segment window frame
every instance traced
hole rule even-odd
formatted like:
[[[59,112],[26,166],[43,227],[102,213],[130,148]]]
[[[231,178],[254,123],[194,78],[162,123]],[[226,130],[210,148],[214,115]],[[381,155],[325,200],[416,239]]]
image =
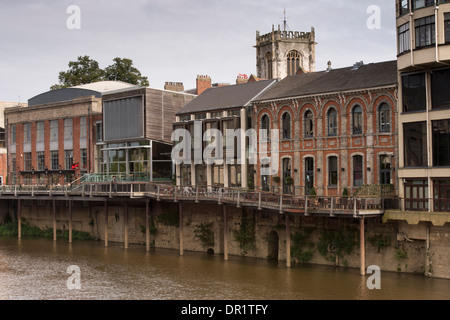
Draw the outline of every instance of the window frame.
[[[338,186],[339,182],[338,157],[336,156],[329,156],[327,161],[328,163],[328,186],[333,188]],[[335,163],[332,163],[332,160],[335,161]]]
[[[285,111],[282,115],[281,120],[282,118],[282,139],[285,140],[291,140],[292,138],[292,119],[291,115],[289,111]]]
[[[363,108],[358,104],[354,106],[352,110],[352,131],[353,135],[362,135],[363,133]],[[355,125],[357,123],[358,123],[359,121],[359,124],[357,128]]]
[[[378,114],[379,124],[379,132],[382,133],[391,133],[392,131],[392,123],[391,108],[389,104],[385,102],[381,103],[378,109],[379,115]],[[383,115],[387,115],[384,120],[383,119]]]
[[[436,44],[435,15],[428,16],[414,20],[415,28],[415,45],[416,49],[425,48]]]
[[[330,137],[334,137],[338,135],[338,113],[336,108],[334,107],[332,107],[328,110],[327,115],[327,135]],[[331,121],[331,115],[333,115],[333,117],[334,121]]]
[[[304,114],[304,120],[305,134],[305,138],[313,138],[314,136],[314,114],[311,110],[307,110]]]

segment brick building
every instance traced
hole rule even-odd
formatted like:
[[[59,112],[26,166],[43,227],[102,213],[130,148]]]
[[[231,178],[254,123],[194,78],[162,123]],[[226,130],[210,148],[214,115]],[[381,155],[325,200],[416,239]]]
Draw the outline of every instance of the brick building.
[[[258,168],[274,165],[278,166],[275,175],[263,175],[257,170],[256,185],[265,190],[279,190],[300,195],[309,194],[313,186],[318,195],[341,195],[345,188],[351,193],[363,185],[378,184],[396,185],[397,147],[397,77],[396,60],[372,64],[357,63],[352,67],[320,72],[298,74],[284,79],[270,88],[254,102],[254,121],[259,143],[263,138],[260,134],[260,130],[267,131],[267,138],[271,138],[271,130],[278,130],[279,140],[269,140],[269,144],[279,143],[279,157],[270,163],[262,163],[260,156]],[[277,150],[270,145],[268,154],[271,158],[271,149]]]
[[[85,173],[94,173],[97,166],[98,155],[95,146],[95,141],[100,138],[95,124],[102,121],[102,93],[120,88],[129,88],[133,85],[120,82],[109,82],[109,81],[46,92],[33,98],[28,101],[28,107],[13,107],[5,110],[5,117],[8,151],[8,170],[9,184],[42,184],[71,182]]]

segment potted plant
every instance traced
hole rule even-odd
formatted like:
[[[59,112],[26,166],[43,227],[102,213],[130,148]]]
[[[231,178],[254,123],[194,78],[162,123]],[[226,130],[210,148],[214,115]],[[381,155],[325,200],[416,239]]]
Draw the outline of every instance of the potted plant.
[[[294,183],[294,179],[290,176],[289,176],[285,178],[285,183],[288,185],[293,185]]]
[[[280,177],[276,176],[273,177],[273,182],[279,184],[280,182]]]

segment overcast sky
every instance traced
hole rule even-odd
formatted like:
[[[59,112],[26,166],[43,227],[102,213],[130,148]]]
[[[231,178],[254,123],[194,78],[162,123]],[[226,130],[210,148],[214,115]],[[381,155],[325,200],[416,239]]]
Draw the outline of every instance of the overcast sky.
[[[328,61],[332,61],[333,68],[347,67],[358,61],[369,63],[396,59],[395,18],[394,1],[390,0],[221,0],[13,0],[0,0],[0,101],[18,101],[25,102],[36,95],[48,91],[51,86],[58,83],[58,72],[68,70],[68,62],[77,60],[78,56],[87,55],[98,62],[102,68],[110,65],[115,57],[132,59],[135,65],[149,80],[151,88],[163,89],[165,81],[183,82],[186,89],[194,88],[196,75],[210,75],[214,82],[234,83],[238,74],[256,74],[256,51],[254,47],[257,29],[262,34],[270,32],[272,27],[283,23],[283,10],[286,9],[289,30],[309,32],[312,26],[316,29],[316,72],[326,69]],[[77,5],[80,9],[80,29],[70,30],[66,21],[73,15],[66,13],[69,5]],[[379,28],[372,29],[367,26],[367,20],[374,22],[367,10],[373,4],[381,9]]]

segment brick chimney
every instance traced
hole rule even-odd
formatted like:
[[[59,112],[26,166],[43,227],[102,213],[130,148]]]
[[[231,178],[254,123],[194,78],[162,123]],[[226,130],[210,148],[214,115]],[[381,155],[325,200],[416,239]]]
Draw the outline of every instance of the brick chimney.
[[[206,90],[212,87],[212,82],[210,77],[208,76],[202,75],[198,75],[196,80],[197,94],[198,96]]]
[[[182,92],[184,91],[184,87],[183,83],[179,82],[165,82],[164,90],[180,92]]]
[[[236,82],[236,84],[241,84],[249,82],[247,81],[249,80],[247,75],[243,74],[239,74],[237,77]]]

